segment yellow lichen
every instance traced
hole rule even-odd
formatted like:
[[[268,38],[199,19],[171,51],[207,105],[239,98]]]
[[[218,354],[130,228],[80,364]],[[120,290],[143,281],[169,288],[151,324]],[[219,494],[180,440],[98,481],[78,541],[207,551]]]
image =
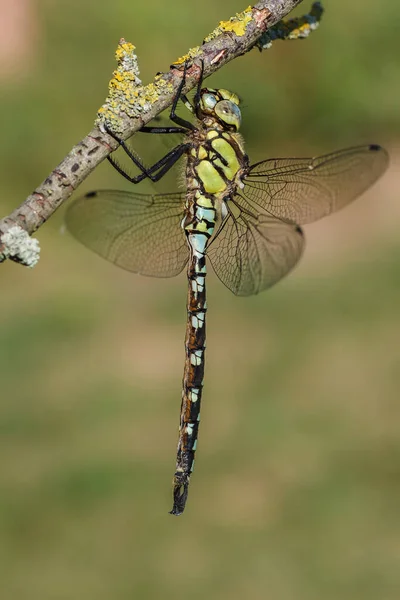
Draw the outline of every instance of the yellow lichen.
[[[111,129],[117,133],[123,130],[124,122],[124,115],[134,118],[150,110],[151,106],[159,99],[161,94],[173,92],[173,85],[161,74],[157,75],[152,83],[144,87],[139,77],[139,71],[134,46],[122,39],[116,51],[116,56],[118,64],[109,83],[109,93],[103,105],[98,110],[96,125],[101,126],[106,122]]]
[[[117,62],[119,62],[123,59],[125,55],[131,55],[135,54],[136,47],[132,44],[128,42],[125,42],[125,40],[121,40],[119,44],[115,53],[115,55]]]
[[[190,49],[189,52],[172,63],[174,65],[180,65],[191,59],[195,58],[198,54],[200,49],[199,45]]]
[[[242,12],[238,13],[227,21],[221,21],[216,29],[207,36],[204,40],[204,42],[208,42],[212,40],[223,33],[228,32],[233,32],[239,37],[244,35],[248,24],[252,19],[252,7],[250,6]]]
[[[109,94],[104,104],[98,111],[98,116],[96,122],[98,125],[106,121],[113,125],[113,129],[118,131],[118,124],[122,124],[121,111],[133,116],[135,111],[131,108],[135,103],[139,94],[139,90],[143,87],[139,78],[139,72],[134,45],[121,39],[117,48],[115,55],[118,64],[109,83]],[[140,108],[136,111],[137,115],[141,110]]]
[[[290,32],[289,36],[289,39],[296,39],[308,37],[308,36],[313,30],[317,28],[319,24],[318,22],[313,23],[309,23],[307,22]]]

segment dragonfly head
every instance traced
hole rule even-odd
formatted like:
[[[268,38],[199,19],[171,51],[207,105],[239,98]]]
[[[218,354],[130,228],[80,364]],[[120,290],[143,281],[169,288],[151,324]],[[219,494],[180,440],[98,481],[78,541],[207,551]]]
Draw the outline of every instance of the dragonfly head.
[[[225,89],[218,89],[202,88],[200,96],[200,110],[203,115],[209,115],[214,117],[224,125],[228,129],[238,131],[241,123],[241,112],[239,106],[240,101],[237,95]]]

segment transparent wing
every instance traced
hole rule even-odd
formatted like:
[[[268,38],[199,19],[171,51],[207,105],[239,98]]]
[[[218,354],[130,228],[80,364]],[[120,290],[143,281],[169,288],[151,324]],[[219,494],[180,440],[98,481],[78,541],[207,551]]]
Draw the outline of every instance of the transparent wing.
[[[256,212],[253,206],[243,197],[238,195],[232,200],[228,201],[229,214],[221,224],[207,251],[211,263],[218,277],[234,294],[243,296],[255,294],[273,285],[286,275],[296,264],[301,257],[304,246],[304,238],[300,227],[284,222],[265,213]]]
[[[245,185],[243,195],[273,216],[298,224],[310,223],[344,207],[371,186],[385,172],[389,161],[387,152],[379,145],[368,145],[338,151],[315,158],[282,158],[266,160],[250,166],[249,173],[244,180]]]
[[[115,190],[103,190],[92,192],[74,201],[69,207],[66,214],[66,227],[83,244],[104,258],[127,270],[146,275],[160,277],[172,277],[181,272],[188,259],[188,248],[184,232],[181,227],[184,208],[184,194],[145,195]]]

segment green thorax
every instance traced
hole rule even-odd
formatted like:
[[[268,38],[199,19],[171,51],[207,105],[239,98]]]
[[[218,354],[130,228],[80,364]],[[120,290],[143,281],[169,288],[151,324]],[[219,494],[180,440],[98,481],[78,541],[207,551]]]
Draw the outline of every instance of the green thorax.
[[[200,230],[206,230],[210,234],[217,218],[217,213],[220,213],[222,201],[235,193],[237,187],[241,185],[241,176],[248,163],[247,157],[244,151],[241,136],[237,133],[241,120],[240,110],[238,106],[239,100],[237,96],[226,90],[213,90],[205,88],[201,91],[199,120],[198,127],[189,135],[190,149],[187,155],[186,180],[188,193],[187,200],[187,212],[184,226],[187,231]],[[205,209],[207,213],[207,227],[200,221]]]

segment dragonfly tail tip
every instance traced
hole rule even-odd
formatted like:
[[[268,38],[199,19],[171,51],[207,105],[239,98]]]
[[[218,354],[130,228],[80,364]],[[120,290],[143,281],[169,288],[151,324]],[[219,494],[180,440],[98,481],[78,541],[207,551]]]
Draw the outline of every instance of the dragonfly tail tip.
[[[182,477],[177,478],[174,480],[173,499],[173,507],[169,514],[176,516],[180,516],[184,511],[188,495],[189,482],[189,478],[187,475],[183,480]]]

